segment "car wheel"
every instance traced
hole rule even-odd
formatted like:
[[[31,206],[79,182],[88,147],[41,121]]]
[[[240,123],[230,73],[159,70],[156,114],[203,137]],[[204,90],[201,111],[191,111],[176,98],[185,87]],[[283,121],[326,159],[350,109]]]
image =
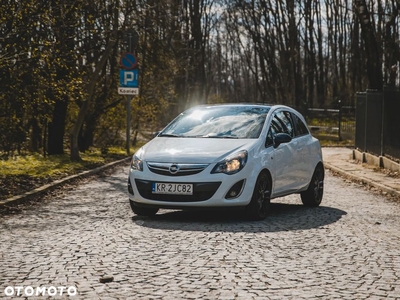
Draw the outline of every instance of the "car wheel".
[[[324,169],[323,167],[320,163],[315,169],[315,170],[308,188],[307,190],[301,193],[301,199],[304,205],[307,206],[311,207],[315,207],[319,206],[322,200],[323,196],[324,174]]]
[[[266,173],[261,173],[258,177],[255,185],[251,201],[247,207],[247,214],[250,219],[255,220],[261,220],[265,219],[269,211],[270,204],[271,190],[272,185],[270,179]]]
[[[133,201],[129,201],[130,203],[131,208],[134,213],[139,216],[153,216],[157,213],[159,209],[158,208],[144,207],[140,207],[135,205]]]

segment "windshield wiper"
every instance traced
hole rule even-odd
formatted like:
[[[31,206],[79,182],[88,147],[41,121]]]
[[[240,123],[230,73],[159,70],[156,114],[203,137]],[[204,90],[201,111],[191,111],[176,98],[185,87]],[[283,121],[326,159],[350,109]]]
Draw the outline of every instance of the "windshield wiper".
[[[213,138],[228,139],[237,139],[240,137],[234,136],[218,136],[212,135],[210,136],[206,135],[202,137],[207,138]]]
[[[173,134],[162,134],[158,135],[158,137],[183,137],[181,135]]]

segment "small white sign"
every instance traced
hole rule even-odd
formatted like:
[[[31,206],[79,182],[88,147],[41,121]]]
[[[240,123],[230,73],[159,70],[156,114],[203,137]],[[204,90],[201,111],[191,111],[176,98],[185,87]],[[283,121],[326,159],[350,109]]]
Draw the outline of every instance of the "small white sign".
[[[138,95],[139,93],[139,88],[133,88],[119,87],[118,90],[118,94],[127,95]]]

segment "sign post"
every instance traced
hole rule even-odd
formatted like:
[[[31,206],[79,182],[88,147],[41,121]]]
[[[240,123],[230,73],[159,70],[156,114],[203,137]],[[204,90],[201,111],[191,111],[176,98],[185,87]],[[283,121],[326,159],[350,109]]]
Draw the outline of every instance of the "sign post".
[[[131,101],[131,97],[139,94],[139,84],[138,86],[139,78],[139,71],[137,68],[137,63],[138,63],[134,50],[138,42],[139,35],[135,30],[131,30],[124,33],[124,40],[128,46],[127,52],[121,56],[120,64],[121,68],[120,73],[120,84],[118,88],[118,93],[122,95],[127,95],[127,102],[126,106],[127,114],[126,142],[126,149],[127,155],[130,155],[130,138],[131,116],[130,112],[132,107],[130,105]]]

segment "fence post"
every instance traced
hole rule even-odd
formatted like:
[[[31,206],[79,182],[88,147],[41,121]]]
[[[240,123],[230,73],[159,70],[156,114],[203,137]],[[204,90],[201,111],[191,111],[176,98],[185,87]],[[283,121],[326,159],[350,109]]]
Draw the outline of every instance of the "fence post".
[[[386,93],[385,88],[384,86],[382,93],[382,114],[381,131],[380,149],[380,155],[383,156],[384,156],[384,137],[385,119],[385,95]]]
[[[339,142],[340,141],[342,141],[341,134],[342,117],[342,107],[341,100],[338,100],[339,116],[338,133]]]
[[[365,152],[374,153],[372,154],[378,155],[380,154],[381,132],[382,121],[378,119],[382,117],[382,112],[379,110],[382,110],[382,93],[375,89],[366,89],[366,106],[365,125]]]

